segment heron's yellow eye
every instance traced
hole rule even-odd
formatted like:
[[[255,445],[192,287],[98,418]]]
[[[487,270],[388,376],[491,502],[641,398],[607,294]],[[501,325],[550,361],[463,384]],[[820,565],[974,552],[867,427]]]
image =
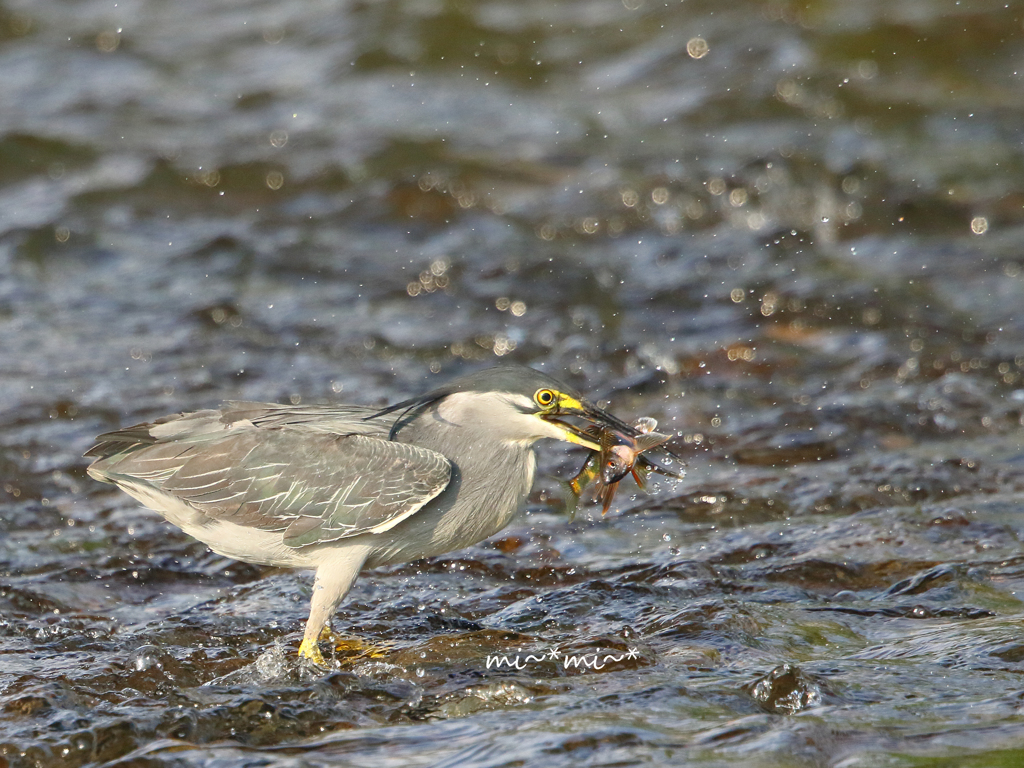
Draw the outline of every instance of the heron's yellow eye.
[[[556,396],[552,390],[548,389],[540,389],[535,393],[534,398],[539,405],[543,407],[549,407],[555,402]]]

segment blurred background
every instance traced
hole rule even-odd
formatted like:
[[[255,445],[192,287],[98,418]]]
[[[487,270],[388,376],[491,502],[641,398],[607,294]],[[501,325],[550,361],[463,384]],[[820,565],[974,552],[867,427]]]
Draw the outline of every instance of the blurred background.
[[[266,2],[0,0],[0,765],[516,765],[705,764],[861,766],[1017,765],[1024,761],[1022,555],[1024,464],[1024,6],[983,0],[768,1],[652,0],[325,0]],[[291,659],[307,612],[310,576],[237,564],[213,554],[122,495],[87,479],[81,455],[99,432],[228,399],[379,404],[407,397],[460,373],[500,362],[529,364],[561,377],[626,418],[654,416],[687,464],[687,476],[644,495],[624,487],[608,517],[589,505],[570,521],[559,492],[586,457],[560,446],[544,446],[536,494],[502,538],[444,558],[378,571],[358,582],[335,625],[392,645],[381,659],[345,659],[325,678],[301,671]],[[640,655],[599,669],[567,670],[553,660],[521,670],[486,668],[488,653],[619,653],[635,647]]]

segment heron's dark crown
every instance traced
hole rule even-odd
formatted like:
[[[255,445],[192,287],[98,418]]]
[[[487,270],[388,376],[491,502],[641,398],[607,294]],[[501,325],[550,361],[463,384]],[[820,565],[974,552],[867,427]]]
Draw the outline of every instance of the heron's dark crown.
[[[538,389],[547,388],[579,398],[580,394],[560,381],[544,373],[528,367],[512,365],[503,365],[482,370],[459,377],[436,389],[429,394],[434,397],[440,397],[458,392],[499,392],[517,394],[532,398]]]

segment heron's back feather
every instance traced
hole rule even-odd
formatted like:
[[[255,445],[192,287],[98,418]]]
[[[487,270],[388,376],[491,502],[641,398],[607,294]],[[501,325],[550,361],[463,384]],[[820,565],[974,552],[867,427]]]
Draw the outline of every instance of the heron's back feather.
[[[233,401],[220,409],[179,415],[101,435],[87,455],[98,458],[89,468],[91,476],[129,490],[143,481],[159,495],[147,494],[147,506],[162,493],[178,504],[182,502],[208,518],[266,531],[279,531],[287,547],[304,547],[367,533],[385,531],[407,518],[442,491],[451,478],[451,464],[444,456],[427,448],[386,440],[392,418],[364,420],[374,410],[353,406],[283,406]]]

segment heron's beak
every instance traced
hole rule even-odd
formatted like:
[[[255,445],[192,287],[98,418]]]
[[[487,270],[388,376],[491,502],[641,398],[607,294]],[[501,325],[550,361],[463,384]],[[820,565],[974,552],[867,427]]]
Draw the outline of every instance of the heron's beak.
[[[601,447],[597,441],[598,437],[593,431],[562,421],[560,417],[577,417],[600,429],[609,428],[628,436],[634,437],[640,434],[638,430],[609,413],[584,400],[560,393],[556,407],[540,416],[547,421],[557,426],[564,432],[566,441],[580,445],[595,451],[600,451]]]
[[[600,446],[595,440],[594,436],[588,434],[574,425],[562,421],[551,415],[541,415],[540,417],[550,424],[558,428],[562,433],[562,439],[568,442],[583,446],[593,451],[600,451]]]

